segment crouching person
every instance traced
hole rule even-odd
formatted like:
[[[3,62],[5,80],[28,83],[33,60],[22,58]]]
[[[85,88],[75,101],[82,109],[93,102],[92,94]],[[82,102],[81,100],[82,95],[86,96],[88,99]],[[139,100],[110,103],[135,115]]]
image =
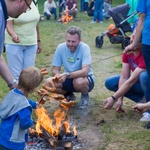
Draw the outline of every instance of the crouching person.
[[[31,119],[32,109],[36,109],[37,103],[28,99],[29,92],[30,93],[31,93],[39,86],[43,79],[43,75],[41,73],[37,68],[33,67],[28,67],[21,72],[19,79],[17,88],[14,89],[9,92],[3,100],[0,105],[0,115],[1,119],[0,128],[0,150],[22,150],[25,148],[25,144],[27,141],[28,133],[27,135],[28,129],[28,128],[32,126],[33,124],[33,120]]]
[[[80,108],[81,109],[82,109],[86,108],[89,104],[90,99],[89,96],[89,92],[93,90],[94,86],[94,81],[95,79],[91,65],[91,57],[90,48],[86,43],[82,42],[81,37],[81,31],[82,30],[77,27],[73,26],[67,30],[66,37],[66,42],[59,44],[56,50],[52,61],[52,65],[53,67],[52,72],[54,77],[60,76],[61,72],[61,68],[63,68],[66,73],[66,75],[59,78],[59,79],[58,83],[55,83],[56,91],[57,93],[62,94],[66,97],[67,101],[74,100],[75,96],[73,92],[77,92],[81,93]],[[51,79],[51,78],[47,78],[46,83],[48,83]]]
[[[148,77],[144,60],[141,49],[141,44],[139,44],[139,46],[135,52],[128,54],[123,53],[122,58],[122,68],[121,75],[115,75],[110,77],[106,79],[105,84],[106,88],[111,91],[112,91],[116,92],[110,97],[105,100],[104,104],[104,108],[107,109],[111,109],[115,103],[115,108],[117,112],[121,112],[123,111],[122,107],[123,103],[123,98],[126,97],[135,102],[135,103],[139,103],[146,102],[150,101],[150,95],[149,91],[150,87],[150,81]],[[145,112],[147,113],[143,113],[143,115],[141,119],[140,120],[141,122],[150,121],[150,111]]]

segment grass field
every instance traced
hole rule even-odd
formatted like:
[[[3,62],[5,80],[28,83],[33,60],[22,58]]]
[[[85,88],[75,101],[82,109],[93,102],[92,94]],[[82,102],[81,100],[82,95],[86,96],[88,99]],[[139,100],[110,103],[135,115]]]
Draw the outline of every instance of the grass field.
[[[91,99],[91,106],[88,111],[88,115],[83,116],[77,111],[73,109],[69,113],[73,116],[78,128],[78,132],[81,133],[89,130],[97,132],[97,136],[93,137],[93,140],[97,140],[98,142],[90,145],[84,149],[87,150],[150,150],[150,131],[144,128],[144,124],[139,122],[141,115],[132,111],[131,107],[134,103],[129,100],[125,98],[123,107],[125,110],[125,114],[120,114],[116,113],[114,109],[108,111],[103,108],[103,100],[113,94],[105,88],[104,83],[105,79],[110,75],[119,74],[121,70],[121,56],[122,50],[120,44],[111,44],[107,36],[104,37],[104,41],[103,48],[99,49],[95,47],[95,37],[99,35],[107,29],[107,28],[114,20],[110,19],[102,24],[97,23],[95,24],[90,24],[92,18],[83,13],[79,12],[77,16],[77,21],[70,22],[67,24],[62,24],[57,22],[53,20],[53,18],[49,21],[46,20],[39,22],[40,33],[42,44],[43,50],[41,54],[37,55],[36,63],[36,67],[41,68],[46,67],[50,73],[46,77],[51,76],[51,68],[52,70],[51,62],[54,52],[58,44],[65,41],[65,33],[68,27],[74,25],[80,27],[82,30],[82,40],[89,45],[91,49],[92,59],[92,65],[96,79],[95,89],[90,93]],[[7,87],[5,82],[0,78],[0,101],[5,95],[9,90]],[[124,0],[113,0],[113,6],[115,6],[124,3]],[[43,11],[43,6],[44,0],[39,0],[39,8],[41,15]],[[53,111],[55,107],[50,104],[48,106],[44,106],[50,111]],[[79,99],[79,95],[77,94],[77,95]]]

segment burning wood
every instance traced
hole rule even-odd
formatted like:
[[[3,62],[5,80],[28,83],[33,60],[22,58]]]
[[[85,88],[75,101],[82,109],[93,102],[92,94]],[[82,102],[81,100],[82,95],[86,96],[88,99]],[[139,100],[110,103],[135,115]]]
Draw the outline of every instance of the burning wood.
[[[50,136],[52,135],[48,133],[44,127],[40,126],[41,129],[46,138],[49,142],[52,147],[56,147],[57,140],[52,136]]]
[[[45,130],[46,128],[46,130],[51,136],[56,137],[60,136],[59,134],[63,126],[65,133],[65,134],[70,133],[71,133],[69,127],[70,129],[69,123],[66,121],[64,121],[66,117],[66,113],[65,111],[61,109],[57,109],[54,113],[54,119],[51,119],[47,112],[44,108],[45,107],[40,107],[42,108],[37,108],[35,111],[36,114],[38,118],[36,125],[36,130],[38,133],[42,133],[41,129],[41,125]],[[76,135],[77,131],[76,133],[76,129],[74,126],[73,133],[75,133]]]
[[[66,117],[66,111],[59,108],[54,113],[54,119],[51,119],[47,112],[44,108],[45,107],[39,107],[41,108],[37,108],[35,112],[38,118],[37,122],[36,123],[36,132],[40,133],[39,134],[43,133],[50,144],[53,148],[58,147],[62,147],[66,149],[64,150],[72,150],[73,145],[72,142],[73,140],[77,139],[77,135],[76,127],[73,128],[73,131],[70,131],[70,126],[68,122],[66,121],[64,121]]]
[[[44,134],[46,138],[49,142],[52,147],[54,148],[58,147],[62,147],[66,149],[64,150],[72,150],[73,146],[72,142],[70,141],[59,141],[57,140],[46,131],[46,129],[41,126],[43,134]]]
[[[64,23],[65,24],[66,24],[72,20],[73,20],[73,16],[69,15],[68,11],[67,11],[63,14],[62,15],[62,16],[60,20],[57,21]]]

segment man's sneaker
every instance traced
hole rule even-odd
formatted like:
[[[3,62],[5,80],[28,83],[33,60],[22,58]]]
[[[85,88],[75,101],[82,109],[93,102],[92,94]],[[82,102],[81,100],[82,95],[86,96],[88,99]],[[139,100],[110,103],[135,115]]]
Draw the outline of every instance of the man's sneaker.
[[[146,112],[142,114],[144,115],[143,116],[140,120],[140,122],[146,122],[150,121],[150,113]]]
[[[68,91],[64,96],[65,97],[67,102],[71,101],[75,101],[76,99],[76,97],[73,92],[69,93]]]
[[[90,97],[89,99],[89,94],[88,93],[84,95],[82,94],[81,94],[80,107],[80,109],[83,109],[88,107],[89,105]]]
[[[97,22],[95,21],[93,21],[89,23],[91,23],[92,24]]]

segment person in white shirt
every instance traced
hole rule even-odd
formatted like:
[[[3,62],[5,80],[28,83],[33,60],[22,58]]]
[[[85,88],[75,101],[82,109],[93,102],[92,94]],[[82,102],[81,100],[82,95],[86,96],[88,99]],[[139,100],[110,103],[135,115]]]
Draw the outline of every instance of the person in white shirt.
[[[47,20],[51,20],[50,19],[54,14],[54,18],[56,21],[57,17],[56,4],[54,1],[55,0],[47,0],[46,2],[45,0],[44,7],[44,12],[43,12],[45,17],[46,17]]]

